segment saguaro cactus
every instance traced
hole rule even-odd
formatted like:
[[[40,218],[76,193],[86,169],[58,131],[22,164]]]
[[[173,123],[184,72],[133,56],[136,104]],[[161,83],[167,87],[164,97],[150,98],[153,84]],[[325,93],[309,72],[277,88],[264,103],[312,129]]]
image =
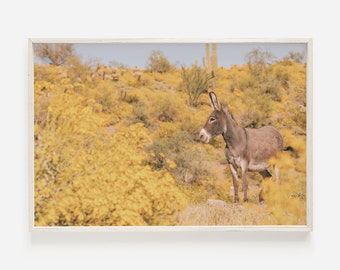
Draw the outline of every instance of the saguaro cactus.
[[[211,44],[211,50],[210,48],[210,44],[207,43],[206,46],[206,55],[207,56],[203,57],[203,65],[207,73],[214,74],[215,74],[218,65],[217,62],[217,48],[216,44]]]
[[[218,67],[217,56],[217,48],[216,44],[212,44],[212,48],[211,63],[212,72],[216,71]]]

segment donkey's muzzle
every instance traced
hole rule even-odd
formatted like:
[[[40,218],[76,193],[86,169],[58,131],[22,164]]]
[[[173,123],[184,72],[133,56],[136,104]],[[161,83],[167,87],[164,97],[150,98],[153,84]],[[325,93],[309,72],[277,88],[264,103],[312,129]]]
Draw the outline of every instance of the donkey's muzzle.
[[[210,133],[209,135],[205,129],[202,129],[199,134],[199,138],[202,143],[209,143],[211,137]]]

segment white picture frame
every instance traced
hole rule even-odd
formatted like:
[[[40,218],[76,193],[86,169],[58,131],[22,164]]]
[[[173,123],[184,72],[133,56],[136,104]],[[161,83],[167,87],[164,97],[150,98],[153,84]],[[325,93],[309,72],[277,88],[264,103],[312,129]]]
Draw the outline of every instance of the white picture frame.
[[[240,232],[247,231],[282,231],[309,232],[313,230],[313,171],[312,164],[313,160],[312,137],[312,124],[313,110],[312,106],[313,86],[313,64],[312,39],[300,38],[302,39],[292,39],[289,38],[285,39],[102,39],[28,39],[29,53],[29,63],[28,86],[29,98],[28,102],[29,106],[28,118],[29,126],[29,191],[29,230],[34,232],[49,231],[96,232],[155,231],[236,231]],[[206,225],[154,226],[85,226],[80,225],[74,226],[37,226],[35,223],[35,204],[34,200],[35,186],[34,159],[35,148],[34,119],[34,76],[36,56],[34,53],[34,46],[37,44],[52,44],[54,43],[83,44],[121,44],[134,45],[136,46],[144,44],[195,44],[244,44],[287,44],[304,44],[306,47],[305,61],[306,65],[306,192],[305,196],[306,204],[306,223],[302,225],[236,225],[218,225],[210,226]],[[202,57],[205,55],[199,55],[196,57]]]

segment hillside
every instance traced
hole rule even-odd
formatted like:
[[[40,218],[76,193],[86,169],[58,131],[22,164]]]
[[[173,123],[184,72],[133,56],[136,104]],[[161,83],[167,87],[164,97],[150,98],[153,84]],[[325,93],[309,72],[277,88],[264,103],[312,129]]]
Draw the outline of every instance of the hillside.
[[[225,144],[221,136],[215,139],[209,144],[201,144],[196,138],[211,111],[208,93],[203,91],[194,101],[188,91],[184,73],[196,69],[205,70],[197,66],[184,69],[173,67],[161,72],[144,69],[122,67],[92,66],[76,60],[66,65],[34,64],[34,166],[35,180],[34,184],[35,226],[102,226],[131,225],[287,225],[306,224],[306,64],[287,58],[261,67],[258,63],[228,68],[218,67],[207,81],[208,88],[216,93],[222,103],[228,106],[239,125],[251,128],[273,125],[282,133],[286,146],[292,146],[295,151],[283,153],[276,161],[281,167],[281,183],[268,179],[263,181],[257,173],[248,173],[250,194],[248,203],[234,204],[230,194],[231,178],[224,155]],[[257,197],[261,185],[265,191],[265,202],[260,204]],[[205,73],[200,73],[201,79]]]

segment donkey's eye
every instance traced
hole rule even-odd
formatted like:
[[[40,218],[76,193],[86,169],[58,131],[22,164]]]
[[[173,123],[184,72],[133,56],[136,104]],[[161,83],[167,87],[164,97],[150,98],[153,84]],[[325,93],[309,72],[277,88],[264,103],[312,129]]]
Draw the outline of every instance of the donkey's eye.
[[[211,123],[216,121],[216,118],[212,117],[211,116],[209,120]]]

